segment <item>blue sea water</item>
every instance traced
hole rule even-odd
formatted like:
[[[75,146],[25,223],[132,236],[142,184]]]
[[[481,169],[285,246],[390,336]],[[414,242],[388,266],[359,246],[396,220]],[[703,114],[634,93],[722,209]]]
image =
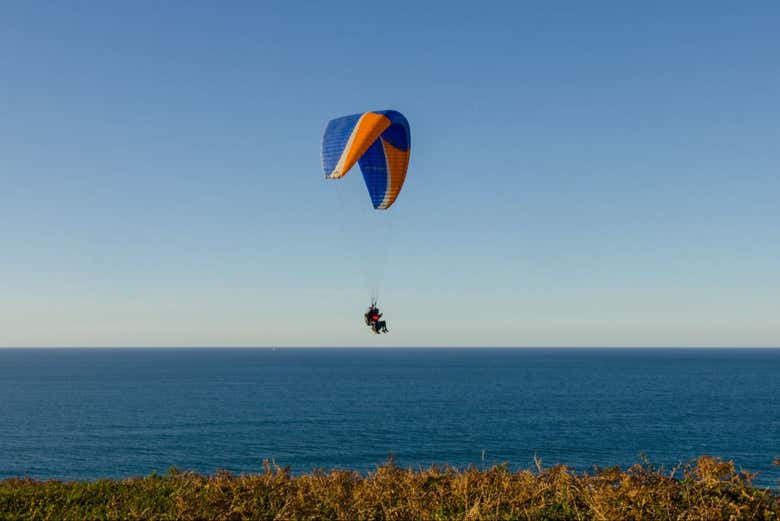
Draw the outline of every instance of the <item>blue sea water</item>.
[[[172,466],[212,473],[221,468],[239,472],[260,471],[265,457],[298,472],[319,468],[373,469],[392,453],[403,467],[445,463],[461,466],[508,462],[512,468],[531,467],[535,454],[546,464],[562,463],[580,470],[637,463],[643,453],[652,463],[670,466],[706,453],[733,460],[744,469],[761,472],[757,483],[776,487],[780,468],[771,464],[780,453],[780,349],[201,349],[0,349],[0,478],[14,476],[68,479],[129,476],[167,471]]]

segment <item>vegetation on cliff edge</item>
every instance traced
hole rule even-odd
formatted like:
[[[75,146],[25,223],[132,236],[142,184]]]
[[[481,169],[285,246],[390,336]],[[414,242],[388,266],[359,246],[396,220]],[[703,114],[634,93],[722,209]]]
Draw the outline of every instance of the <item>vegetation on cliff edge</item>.
[[[30,479],[8,479],[0,482],[0,520],[342,520],[349,521],[372,520],[698,520],[780,520],[780,493],[752,485],[753,474],[736,470],[734,464],[705,456],[693,463],[667,471],[644,464],[624,470],[617,468],[597,469],[590,473],[575,473],[564,466],[544,467],[513,472],[505,465],[482,470],[441,467],[414,470],[400,468],[391,461],[366,475],[346,470],[321,471],[297,476],[284,469],[267,464],[262,474],[235,475],[223,471],[212,476],[173,470],[163,476],[82,482],[39,481]]]

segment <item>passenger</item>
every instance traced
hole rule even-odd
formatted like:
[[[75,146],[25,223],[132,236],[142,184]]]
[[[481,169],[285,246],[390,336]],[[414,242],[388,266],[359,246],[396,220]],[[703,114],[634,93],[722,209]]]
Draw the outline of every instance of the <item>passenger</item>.
[[[377,307],[375,302],[372,302],[369,307],[368,311],[364,315],[365,322],[367,326],[371,327],[376,334],[385,333],[389,332],[386,325],[386,321],[382,320],[381,319],[383,315]]]

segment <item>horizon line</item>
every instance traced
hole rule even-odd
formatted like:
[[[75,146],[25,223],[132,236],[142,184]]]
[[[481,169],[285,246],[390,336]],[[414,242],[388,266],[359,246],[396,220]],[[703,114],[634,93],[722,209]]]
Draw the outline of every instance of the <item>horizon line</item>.
[[[549,346],[539,345],[498,346],[494,345],[481,346],[477,345],[452,345],[390,346],[351,345],[342,346],[334,345],[223,345],[38,345],[34,346],[0,346],[0,350],[45,349],[273,349],[415,349],[780,349],[780,345],[619,345],[553,345]]]

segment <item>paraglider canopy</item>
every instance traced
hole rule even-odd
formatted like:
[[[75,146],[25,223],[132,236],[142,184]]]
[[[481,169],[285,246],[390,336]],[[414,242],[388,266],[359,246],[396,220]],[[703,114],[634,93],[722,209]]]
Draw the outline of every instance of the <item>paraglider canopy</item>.
[[[338,179],[344,176],[357,162],[360,166],[374,209],[388,209],[395,201],[405,181],[410,155],[410,133],[408,121],[401,113],[393,110],[385,110],[355,114],[334,119],[327,124],[322,141],[322,160],[325,176],[330,179]]]

